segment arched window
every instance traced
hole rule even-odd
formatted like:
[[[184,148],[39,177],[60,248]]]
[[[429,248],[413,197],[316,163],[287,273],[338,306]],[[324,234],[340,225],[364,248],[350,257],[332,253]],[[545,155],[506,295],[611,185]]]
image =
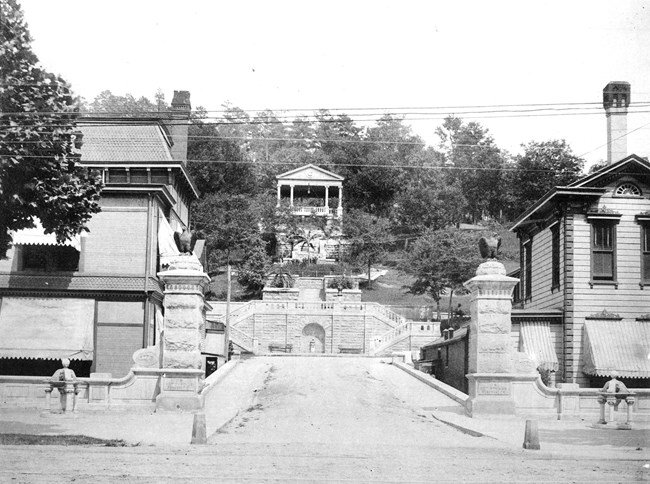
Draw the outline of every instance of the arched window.
[[[630,182],[624,182],[617,187],[615,191],[615,195],[622,196],[641,196],[642,193],[638,186]]]

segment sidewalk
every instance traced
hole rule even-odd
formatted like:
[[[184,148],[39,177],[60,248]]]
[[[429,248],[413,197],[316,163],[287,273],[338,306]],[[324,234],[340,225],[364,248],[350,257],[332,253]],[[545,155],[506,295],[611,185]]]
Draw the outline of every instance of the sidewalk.
[[[536,418],[539,432],[540,450],[526,450],[526,452],[536,453],[555,459],[582,457],[586,459],[614,458],[619,459],[646,460],[650,461],[650,421],[633,421],[632,430],[598,429],[591,427],[597,420],[597,415],[584,418],[569,418],[558,421],[554,414],[547,417]],[[414,404],[419,405],[425,414],[432,415],[435,419],[479,438],[492,438],[510,447],[522,449],[525,435],[526,418],[513,416],[473,418],[467,416],[462,405],[455,399],[445,395],[414,376],[412,369],[403,369],[404,365],[394,363],[392,366],[410,375],[415,380],[421,383],[422,390]],[[451,388],[453,397],[455,393],[461,394]],[[625,415],[621,412],[620,418]]]
[[[557,420],[552,418],[537,418],[540,450],[527,450],[527,452],[544,454],[554,459],[572,458],[579,457],[587,459],[603,459],[601,458],[650,461],[650,424],[646,422],[633,423],[633,430],[597,429],[591,426],[598,418]],[[443,408],[425,408],[438,420],[484,436],[476,438],[493,438],[511,447],[523,449],[526,419],[517,417],[470,418],[463,414],[455,413]]]

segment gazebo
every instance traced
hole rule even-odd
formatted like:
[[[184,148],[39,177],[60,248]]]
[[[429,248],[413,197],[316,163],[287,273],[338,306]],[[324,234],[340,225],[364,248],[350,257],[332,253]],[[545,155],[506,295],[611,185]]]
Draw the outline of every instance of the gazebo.
[[[294,215],[312,215],[342,218],[342,207],[343,189],[342,185],[344,178],[336,174],[312,164],[308,164],[277,176],[277,206],[280,207],[283,199],[289,199],[289,204]],[[335,198],[336,208],[330,206],[330,201]]]

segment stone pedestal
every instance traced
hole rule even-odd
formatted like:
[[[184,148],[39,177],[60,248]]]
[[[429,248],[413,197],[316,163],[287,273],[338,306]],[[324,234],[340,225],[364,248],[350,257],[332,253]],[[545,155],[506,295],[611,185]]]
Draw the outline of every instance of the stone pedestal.
[[[507,277],[504,265],[495,260],[489,260],[478,267],[475,277],[464,284],[471,292],[471,322],[469,334],[469,351],[468,360],[469,400],[467,410],[471,416],[501,414],[506,415],[515,413],[515,402],[513,394],[512,381],[514,377],[513,358],[513,350],[511,336],[511,314],[512,306],[511,297],[512,291],[519,279]]]
[[[160,393],[156,399],[156,408],[191,411],[203,408],[199,394],[200,382],[204,374],[201,351],[205,336],[205,311],[204,292],[210,280],[194,256],[179,256],[169,262],[169,270],[157,273],[165,285],[164,300],[164,326],[161,336],[161,369],[165,370],[161,378]]]

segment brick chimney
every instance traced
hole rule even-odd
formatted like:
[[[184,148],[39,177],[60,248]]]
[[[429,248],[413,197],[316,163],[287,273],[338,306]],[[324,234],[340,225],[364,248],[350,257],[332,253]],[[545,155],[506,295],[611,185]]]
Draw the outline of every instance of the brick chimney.
[[[611,81],[603,90],[603,106],[606,112],[607,122],[607,142],[608,164],[612,164],[627,156],[627,109],[630,103],[631,87],[628,82],[616,81]]]
[[[191,109],[190,96],[189,91],[174,91],[173,98],[171,104],[171,109],[167,123],[173,144],[171,149],[171,153],[174,159],[186,163],[187,159],[188,132]]]

